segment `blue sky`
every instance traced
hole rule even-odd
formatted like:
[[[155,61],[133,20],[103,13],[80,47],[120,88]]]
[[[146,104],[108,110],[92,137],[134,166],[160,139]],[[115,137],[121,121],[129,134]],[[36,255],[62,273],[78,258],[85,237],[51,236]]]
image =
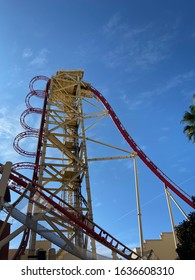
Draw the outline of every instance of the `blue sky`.
[[[0,50],[0,91],[1,95],[0,118],[0,163],[10,160],[14,162],[25,161],[25,158],[21,157],[13,150],[12,145],[14,137],[23,130],[19,123],[20,114],[25,110],[24,99],[29,90],[27,85],[33,76],[40,75],[52,76],[60,69],[81,69],[85,71],[84,80],[90,83],[100,91],[107,99],[130,134],[136,142],[153,161],[160,168],[186,191],[191,195],[195,194],[194,186],[195,182],[194,163],[195,149],[193,144],[189,142],[183,132],[183,127],[180,122],[184,113],[192,102],[192,96],[195,92],[195,73],[194,62],[195,36],[194,1],[120,0],[106,0],[102,1],[78,0],[71,1],[53,0],[28,1],[24,0],[0,0],[0,33],[1,37]],[[91,184],[95,222],[106,229],[124,243],[133,247],[139,243],[138,235],[133,170],[133,166],[130,160],[106,162],[90,164]],[[145,239],[158,238],[161,232],[171,230],[163,186],[149,170],[138,160],[140,191],[142,206],[143,230]],[[108,117],[96,128],[95,137],[111,144],[127,148],[122,138]],[[183,216],[174,208],[176,223],[183,221]],[[192,211],[189,207],[179,201],[187,212]]]

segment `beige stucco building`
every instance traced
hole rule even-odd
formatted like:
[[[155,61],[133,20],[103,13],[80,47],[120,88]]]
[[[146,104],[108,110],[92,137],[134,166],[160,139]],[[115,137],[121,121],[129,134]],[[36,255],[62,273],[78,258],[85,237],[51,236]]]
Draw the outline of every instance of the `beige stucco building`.
[[[162,232],[159,239],[155,239],[147,240],[144,241],[144,259],[157,260],[173,260],[177,258],[177,254],[176,254],[173,236],[173,232]],[[60,249],[56,253],[55,250],[51,248],[51,242],[45,240],[41,240],[37,242],[37,252],[40,250],[44,250],[46,253],[46,259],[53,259],[64,260],[79,259],[74,256]],[[28,250],[27,250],[25,255],[23,255],[21,259],[26,260],[24,259],[28,259]],[[12,259],[13,255],[15,252],[15,250],[10,250],[10,253],[9,258]],[[139,254],[140,254],[140,248],[135,248],[134,251]]]
[[[144,254],[145,258],[149,259],[164,260],[173,260],[177,258],[176,250],[174,241],[173,234],[172,232],[162,232],[160,236],[160,239],[156,239],[146,240],[145,239],[143,248],[144,250]],[[140,253],[140,248],[136,248],[133,250],[137,253]]]

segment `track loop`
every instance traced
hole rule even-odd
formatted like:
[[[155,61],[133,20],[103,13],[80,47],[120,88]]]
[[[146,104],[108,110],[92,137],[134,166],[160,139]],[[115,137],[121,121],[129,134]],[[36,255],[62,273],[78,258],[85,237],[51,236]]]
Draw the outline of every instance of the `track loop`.
[[[30,91],[27,95],[25,101],[27,109],[22,113],[20,120],[20,122],[25,131],[19,134],[15,137],[13,145],[15,150],[21,155],[31,157],[35,157],[35,163],[23,162],[17,163],[13,165],[13,170],[24,169],[32,169],[35,174],[35,170],[37,173],[39,169],[39,166],[37,158],[39,158],[41,154],[41,153],[40,149],[35,152],[30,152],[23,149],[19,146],[19,143],[22,139],[27,138],[34,137],[38,138],[38,142],[37,146],[41,146],[40,140],[42,140],[44,131],[43,126],[44,124],[41,120],[41,124],[40,131],[31,127],[26,123],[25,119],[27,115],[34,113],[38,114],[42,114],[42,118],[43,118],[43,114],[45,114],[41,108],[33,108],[30,103],[30,101],[31,97],[35,96],[39,98],[45,98],[43,99],[46,100],[49,84],[49,78],[45,76],[36,76],[31,80],[29,85],[30,89]],[[24,231],[23,234],[23,238],[22,236],[21,242],[13,258],[14,259],[20,259],[20,257],[24,252],[27,245],[29,238],[30,230],[31,229],[27,227]],[[46,87],[44,91],[42,90],[35,90],[34,87],[34,83],[39,80],[43,80],[46,81]],[[35,177],[33,173],[33,178]],[[44,107],[44,111],[46,110]]]
[[[19,142],[23,139],[25,138],[34,137],[38,138],[38,131],[37,131],[29,130],[31,131],[26,131],[19,134],[15,137],[14,142],[14,146],[13,146],[15,150],[15,151],[21,155],[29,157],[35,157],[36,153],[34,152],[27,151],[23,149],[19,146]]]
[[[33,78],[32,79],[29,84],[30,91],[35,92],[36,92],[38,91],[34,89],[34,83],[39,80],[43,80],[47,82],[49,81],[49,78],[45,76],[41,75],[40,76],[36,76]]]
[[[26,121],[26,117],[30,114],[34,114],[33,113],[41,115],[44,111],[40,108],[34,108],[30,103],[30,99],[34,96],[44,99],[46,91],[44,90],[35,90],[34,87],[34,83],[39,80],[43,80],[47,82],[49,81],[49,78],[45,76],[36,76],[30,81],[29,85],[30,91],[27,95],[25,101],[27,109],[21,114],[20,120],[21,126],[26,130],[15,137],[13,145],[15,150],[21,155],[29,157],[35,157],[37,152],[33,152],[27,151],[20,147],[19,143],[22,139],[27,138],[34,137],[38,138],[39,136],[39,129],[33,128],[29,125],[28,125]]]
[[[34,113],[38,114],[42,114],[42,109],[36,108],[31,108],[33,107],[26,109],[22,114],[20,118],[20,122],[22,127],[26,130],[33,131],[37,131],[38,133],[39,129],[36,129],[31,127],[26,123],[25,119],[27,115]]]
[[[30,101],[31,97],[35,96],[39,98],[42,98],[43,99],[45,95],[45,91],[41,90],[35,90],[37,91],[32,91],[28,93],[25,99],[26,107],[29,108],[33,108],[30,103]]]
[[[20,162],[13,164],[12,167],[13,170],[17,170],[28,169],[34,170],[35,167],[36,169],[36,167],[35,163],[29,162]]]

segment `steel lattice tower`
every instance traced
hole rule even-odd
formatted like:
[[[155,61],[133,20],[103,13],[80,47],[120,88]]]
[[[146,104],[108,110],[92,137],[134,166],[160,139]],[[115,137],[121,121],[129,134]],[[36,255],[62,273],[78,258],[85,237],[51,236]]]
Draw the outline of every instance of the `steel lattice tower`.
[[[64,201],[76,209],[91,220],[93,220],[89,175],[88,167],[84,120],[83,113],[82,102],[83,98],[90,100],[93,96],[90,91],[85,90],[86,84],[82,81],[83,71],[58,71],[56,75],[51,78],[47,101],[42,148],[40,159],[40,165],[38,173],[38,183],[56,195],[60,195]],[[66,234],[67,238],[77,246],[83,248],[87,248],[88,238],[80,231],[76,229],[67,223],[63,230]],[[30,240],[30,249],[32,255],[35,251],[36,234],[32,233]],[[85,186],[86,200],[82,194],[82,188]],[[95,243],[91,242],[92,250],[95,254]],[[36,206],[34,210],[34,215],[36,215]],[[51,218],[51,223],[53,223]]]
[[[49,79],[44,76],[36,76],[30,82],[30,91],[25,100],[27,108],[21,115],[20,122],[25,131],[17,135],[14,141],[14,148],[21,155],[34,158],[34,162],[21,162],[13,164],[9,162],[0,165],[0,210],[4,210],[7,214],[0,223],[0,254],[5,249],[6,259],[8,256],[9,242],[23,233],[22,239],[13,259],[20,259],[29,243],[29,258],[36,258],[36,250],[40,235],[62,250],[82,259],[105,259],[106,257],[96,254],[95,241],[111,250],[112,258],[118,258],[118,254],[126,259],[144,258],[142,224],[136,158],[139,157],[145,165],[163,184],[165,190],[174,237],[174,221],[171,208],[170,197],[183,214],[187,217],[171,193],[173,193],[194,209],[192,198],[175,183],[142,151],[124,127],[105,97],[88,83],[82,80],[84,72],[80,70],[66,71],[59,71]],[[133,251],[93,221],[93,216],[90,184],[88,163],[92,161],[124,159],[133,158],[139,233],[140,237],[140,255]],[[86,132],[106,116],[110,116],[112,121],[132,151],[117,147],[86,136]],[[89,157],[87,152],[88,142],[123,152],[122,156],[107,156],[107,152],[101,157]],[[29,152],[22,148],[19,144],[22,139],[31,137],[38,137],[36,152]],[[25,117],[31,113],[41,114],[40,129],[31,128],[26,122]],[[30,105],[30,98],[34,96],[44,99],[43,108],[35,108]],[[20,223],[19,227],[8,235],[10,228],[9,220],[11,216]],[[34,83],[38,80],[46,81],[46,90],[34,90]],[[28,168],[33,170],[32,178],[28,178],[16,170]],[[10,204],[10,193],[14,193],[15,201]],[[25,214],[21,208],[22,202],[27,205]],[[86,110],[88,106],[94,110],[92,111]],[[98,148],[98,152],[102,149]],[[176,246],[176,238],[174,238]]]

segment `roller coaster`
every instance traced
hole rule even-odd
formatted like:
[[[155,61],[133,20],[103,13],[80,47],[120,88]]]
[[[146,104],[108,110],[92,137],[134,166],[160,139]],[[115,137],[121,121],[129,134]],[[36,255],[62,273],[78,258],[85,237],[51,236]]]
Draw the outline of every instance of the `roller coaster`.
[[[29,85],[30,91],[26,97],[25,101],[27,109],[21,115],[20,122],[25,131],[16,136],[13,144],[14,148],[19,154],[33,159],[31,161],[14,163],[8,162],[0,165],[1,178],[0,183],[0,207],[2,219],[0,227],[0,249],[8,259],[9,245],[10,241],[20,237],[19,245],[12,259],[20,259],[27,249],[29,258],[36,258],[36,245],[39,235],[49,241],[62,251],[67,252],[80,259],[106,259],[108,258],[97,253],[96,242],[110,249],[113,257],[131,260],[144,258],[141,214],[137,176],[136,157],[140,158],[144,164],[163,184],[168,198],[170,197],[179,205],[173,197],[172,193],[191,207],[195,208],[191,197],[176,184],[160,169],[151,160],[136,143],[127,131],[104,96],[90,84],[83,81],[83,71],[79,70],[58,71],[52,78],[37,76],[31,80]],[[137,206],[141,253],[138,254],[94,222],[89,171],[88,164],[92,161],[121,159],[132,158],[134,162],[137,202]],[[91,138],[87,136],[88,130],[107,116],[110,117],[132,152],[117,147]],[[109,157],[90,158],[87,152],[88,142],[97,143],[126,153],[126,155]],[[40,116],[40,129],[31,127],[26,120],[27,116],[36,114]],[[28,151],[22,147],[33,137],[37,138],[37,146],[36,151]],[[43,100],[43,108],[36,108],[31,105],[31,100],[35,97]],[[14,231],[10,231],[9,221],[11,217],[20,225]],[[41,81],[45,83],[45,87],[42,91],[35,89],[35,84]],[[32,172],[31,178],[21,173],[29,168]],[[86,103],[95,111],[84,111]]]

